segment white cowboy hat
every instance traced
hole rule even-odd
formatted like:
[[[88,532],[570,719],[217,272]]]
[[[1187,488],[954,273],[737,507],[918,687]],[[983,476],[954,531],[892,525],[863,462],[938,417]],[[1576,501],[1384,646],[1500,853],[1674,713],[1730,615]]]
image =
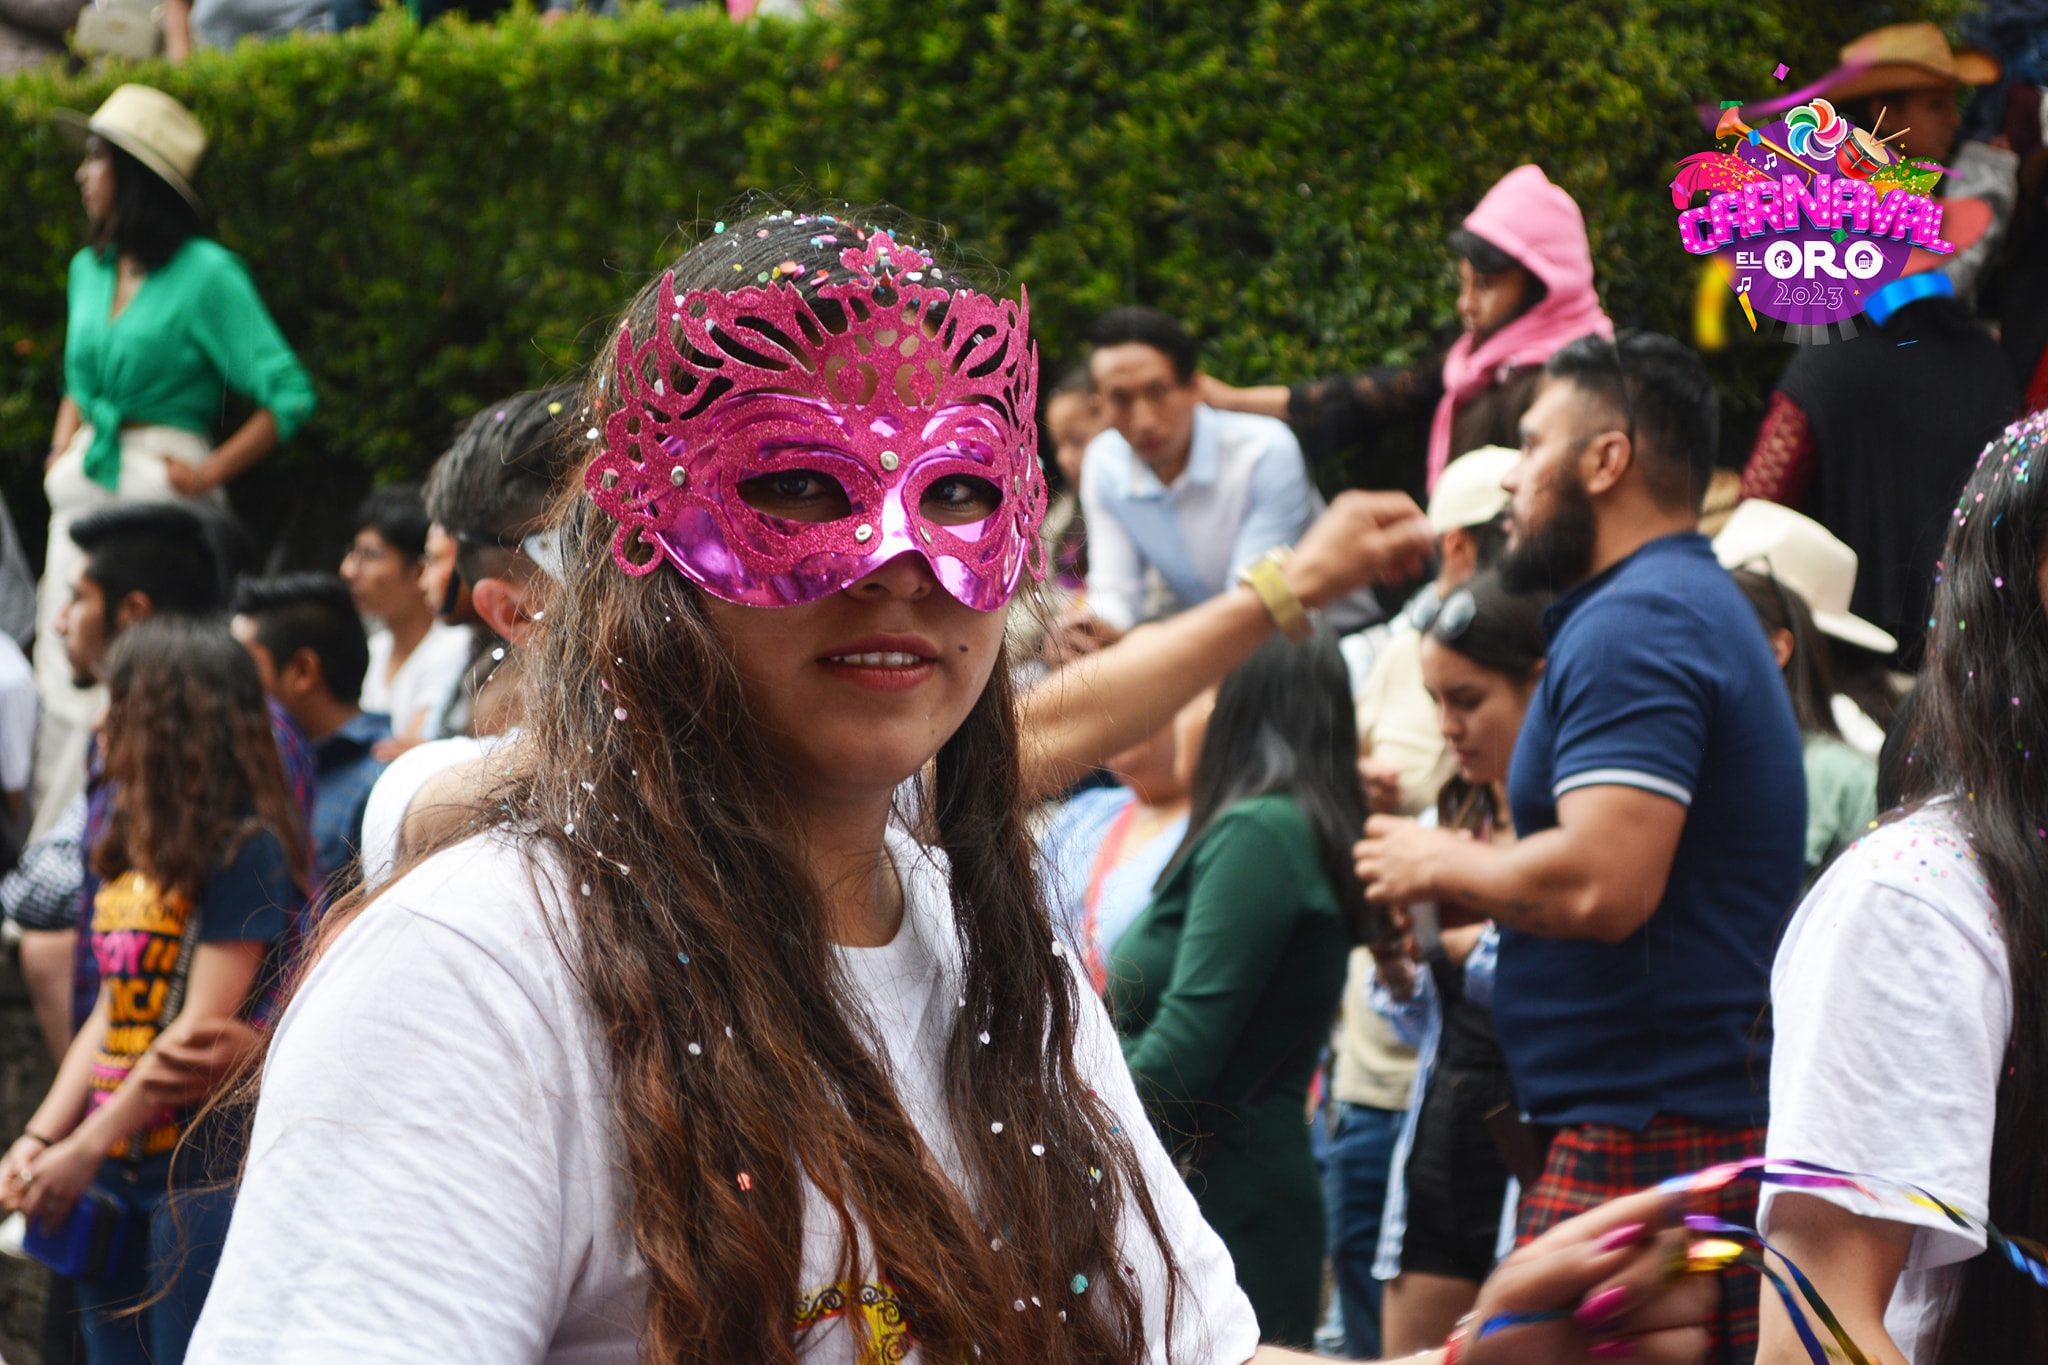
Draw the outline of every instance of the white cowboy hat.
[[[1859,565],[1855,551],[1816,521],[1782,505],[1758,499],[1741,501],[1713,541],[1716,557],[1726,569],[1760,569],[1800,596],[1809,608],[1817,628],[1828,635],[1873,652],[1890,655],[1899,645],[1891,634],[1849,611]]]
[[[196,119],[178,100],[152,87],[131,83],[118,86],[90,117],[73,110],[54,110],[52,119],[82,140],[87,134],[98,136],[121,148],[166,182],[197,212],[204,214],[204,204],[192,182],[208,145],[207,135]]]

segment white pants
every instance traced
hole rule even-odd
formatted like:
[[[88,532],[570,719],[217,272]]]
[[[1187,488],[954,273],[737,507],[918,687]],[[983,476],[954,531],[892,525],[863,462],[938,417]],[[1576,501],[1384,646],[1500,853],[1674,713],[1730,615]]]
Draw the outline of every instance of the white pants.
[[[134,426],[121,432],[121,466],[118,487],[110,490],[86,477],[83,461],[95,430],[85,424],[45,474],[44,486],[51,512],[45,567],[39,583],[33,661],[40,706],[32,796],[34,819],[29,839],[40,839],[84,786],[86,753],[91,729],[105,700],[103,686],[76,686],[53,623],[70,597],[73,579],[84,558],[69,536],[70,526],[85,514],[116,504],[183,500],[171,490],[166,467],[171,460],[197,466],[211,453],[210,441],[200,434],[165,426]]]

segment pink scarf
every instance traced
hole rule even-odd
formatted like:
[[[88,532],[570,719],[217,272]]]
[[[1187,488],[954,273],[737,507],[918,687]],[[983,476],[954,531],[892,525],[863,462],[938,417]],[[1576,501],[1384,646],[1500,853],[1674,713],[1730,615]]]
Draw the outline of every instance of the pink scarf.
[[[1540,364],[1568,343],[1590,333],[1612,338],[1615,329],[1597,299],[1583,218],[1577,204],[1534,164],[1521,166],[1499,180],[1462,224],[1464,228],[1510,255],[1546,287],[1545,297],[1533,308],[1475,345],[1472,333],[1462,335],[1447,354],[1442,371],[1444,394],[1434,413],[1428,443],[1427,484],[1431,489],[1455,452],[1451,450],[1452,422],[1457,409],[1500,381],[1506,370]]]

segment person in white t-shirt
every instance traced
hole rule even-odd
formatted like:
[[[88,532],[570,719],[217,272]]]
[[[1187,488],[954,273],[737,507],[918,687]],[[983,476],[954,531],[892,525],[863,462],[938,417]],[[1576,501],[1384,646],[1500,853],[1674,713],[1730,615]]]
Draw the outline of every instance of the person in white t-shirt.
[[[1024,825],[1025,797],[1057,764],[1019,755],[1017,717],[1044,722],[1059,762],[1146,719],[1053,721],[1104,687],[1152,704],[1177,694],[1187,652],[1232,663],[1302,608],[1420,556],[1424,534],[1405,498],[1350,494],[1265,592],[1237,588],[1151,641],[1095,654],[1056,700],[1015,708],[1001,657],[1008,602],[1026,574],[1045,497],[1034,453],[1032,356],[1022,308],[969,291],[925,254],[854,223],[777,213],[707,240],[637,299],[578,407],[589,450],[582,489],[559,504],[560,575],[532,614],[524,732],[472,772],[473,804],[364,904],[339,908],[265,1059],[235,1220],[188,1361],[725,1362],[779,1360],[1230,1362],[1303,1358],[1267,1351],[1225,1254],[1146,1122],[1108,1022],[1042,908]],[[1658,1293],[1679,1209],[1651,1194],[1575,1225],[1514,1263],[1480,1304],[1493,1314],[1577,1307],[1578,1318],[1465,1339],[1450,1352],[1465,1363],[1577,1361],[1610,1336],[1651,1362],[1695,1359],[1710,1280]],[[891,823],[898,786],[922,772],[923,843]]]
[[[37,698],[32,671],[25,654],[12,638],[0,633],[0,800],[5,800],[6,819],[20,821],[32,771],[32,759],[37,717]]]
[[[469,712],[466,731],[425,743],[399,757],[378,781],[365,812],[362,853],[365,886],[375,887],[387,878],[401,856],[406,821],[418,797],[433,788],[442,773],[487,755],[519,731],[518,656],[534,627],[538,576],[558,576],[560,563],[546,512],[558,486],[580,468],[582,452],[560,437],[575,390],[565,385],[515,394],[476,413],[434,467],[425,489],[425,507],[448,558],[445,565],[430,565],[427,577],[438,599],[460,599],[496,642]]]
[[[2048,414],[2019,421],[1986,449],[1951,518],[1915,710],[1916,744],[1906,790],[1907,809],[1844,851],[1798,907],[1775,961],[1772,989],[1775,1034],[1767,1156],[1802,1160],[1916,1186],[1966,1214],[1966,1224],[1897,1197],[1878,1204],[1859,1191],[1766,1189],[1760,1227],[1777,1249],[1809,1276],[1848,1333],[1874,1361],[1926,1365],[2037,1360],[2048,1337],[2048,1295],[1998,1256],[1987,1255],[1983,1219],[2010,1233],[2039,1235],[2048,1222],[2048,1095],[2041,1078],[2048,1056],[2048,794],[2037,765],[2048,755],[2048,488],[2030,468],[2048,446]],[[1791,1365],[1809,1358],[1783,1308],[1765,1295],[1759,1365]]]
[[[388,762],[415,744],[440,737],[439,722],[471,662],[475,640],[469,627],[442,621],[421,587],[428,519],[419,486],[406,484],[383,487],[370,494],[356,511],[357,528],[338,571],[348,583],[359,612],[381,623],[369,638],[369,660],[359,703],[364,710],[390,717],[392,736],[381,743],[378,756]]]

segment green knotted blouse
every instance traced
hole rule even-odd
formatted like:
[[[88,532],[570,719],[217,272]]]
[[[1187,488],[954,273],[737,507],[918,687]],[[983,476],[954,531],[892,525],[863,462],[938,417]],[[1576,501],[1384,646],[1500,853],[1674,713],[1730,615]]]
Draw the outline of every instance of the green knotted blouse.
[[[71,260],[64,386],[94,431],[84,462],[87,477],[107,488],[118,488],[121,464],[120,431],[124,425],[167,425],[211,437],[227,389],[234,389],[274,415],[281,440],[289,440],[315,408],[309,376],[269,315],[242,260],[209,238],[188,238],[166,265],[146,275],[119,316],[109,319],[117,281],[116,257],[86,247]]]

